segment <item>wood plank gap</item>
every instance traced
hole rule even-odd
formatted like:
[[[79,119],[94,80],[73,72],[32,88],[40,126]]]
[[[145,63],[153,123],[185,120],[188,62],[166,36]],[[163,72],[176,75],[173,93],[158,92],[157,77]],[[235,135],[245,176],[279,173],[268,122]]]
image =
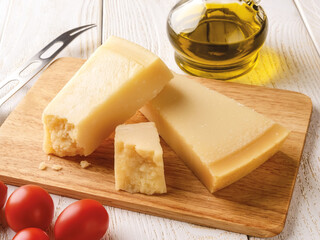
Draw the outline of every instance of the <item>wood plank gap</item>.
[[[101,32],[100,30],[101,34],[100,38],[101,44],[102,45],[104,41],[103,37],[104,39],[104,4],[105,6],[104,1],[105,0],[101,0],[101,20],[100,18],[101,23],[100,21],[101,27]]]
[[[309,22],[306,17],[302,6],[301,5],[300,0],[294,0],[295,5],[304,24],[307,30],[315,48],[320,58],[320,45],[318,45],[316,39],[314,35],[311,27],[309,23]]]

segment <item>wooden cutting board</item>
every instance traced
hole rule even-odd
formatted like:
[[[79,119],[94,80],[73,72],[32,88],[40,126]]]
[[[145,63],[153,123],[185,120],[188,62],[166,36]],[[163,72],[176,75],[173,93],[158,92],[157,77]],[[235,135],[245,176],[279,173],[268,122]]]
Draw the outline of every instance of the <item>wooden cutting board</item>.
[[[216,228],[224,229],[249,235],[263,237],[270,237],[280,233],[283,229],[289,206],[304,144],[312,109],[311,100],[306,96],[296,92],[196,78],[194,78],[209,87],[237,100],[285,126],[292,131],[279,152],[264,164],[247,176],[226,188],[211,195],[206,189],[162,139],[161,142],[164,152],[165,173],[168,193],[163,195],[149,196],[138,194],[133,194],[114,190],[113,151],[113,136],[105,140],[99,148],[91,155],[87,157],[73,157],[61,158],[44,154],[42,150],[42,141],[43,133],[41,119],[42,112],[45,107],[84,62],[83,59],[63,58],[57,60],[49,66],[19,105],[11,114],[0,128],[0,179],[6,183],[18,186],[33,183],[43,187],[52,193],[80,199],[85,198],[95,199],[106,205]],[[136,122],[147,121],[139,111],[129,122]],[[93,165],[87,169],[82,169],[78,163],[82,160],[86,160]],[[45,161],[49,167],[46,171],[38,170],[39,163]],[[64,168],[60,171],[55,171],[50,168],[53,164],[59,164]]]

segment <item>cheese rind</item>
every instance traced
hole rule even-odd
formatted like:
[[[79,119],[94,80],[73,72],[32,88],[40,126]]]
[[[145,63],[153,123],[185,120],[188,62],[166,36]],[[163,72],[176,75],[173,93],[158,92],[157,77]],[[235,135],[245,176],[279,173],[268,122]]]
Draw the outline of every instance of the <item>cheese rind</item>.
[[[43,150],[47,153],[51,153],[60,156],[88,155],[92,153],[108,135],[112,133],[116,126],[122,123],[132,116],[141,107],[148,101],[156,96],[162,89],[167,82],[172,78],[172,74],[163,62],[155,55],[142,47],[128,41],[115,37],[111,37],[101,46],[100,46],[65,86],[49,104],[44,111],[42,116],[45,134]]]
[[[186,164],[198,177],[210,192],[214,192],[231,184],[246,175],[259,166],[279,150],[280,146],[290,132],[278,124],[247,107],[215,91],[209,89],[197,82],[189,78],[176,75],[157,97],[152,100],[140,110],[149,120],[155,122],[160,135],[181,158]]]
[[[140,123],[136,124],[120,125],[116,128],[115,139],[115,188],[118,190],[124,190],[133,193],[142,193],[150,195],[156,193],[166,193],[166,186],[164,174],[163,154],[158,133],[154,123],[149,122],[147,123]]]

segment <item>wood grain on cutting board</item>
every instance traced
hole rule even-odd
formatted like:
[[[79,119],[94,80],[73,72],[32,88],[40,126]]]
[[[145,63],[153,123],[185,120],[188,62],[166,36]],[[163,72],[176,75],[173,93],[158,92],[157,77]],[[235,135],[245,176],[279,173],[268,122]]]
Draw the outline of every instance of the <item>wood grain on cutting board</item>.
[[[24,99],[3,124],[0,131],[0,175],[7,184],[22,185],[28,183],[36,183],[44,187],[50,192],[76,198],[91,198],[96,199],[107,205],[217,228],[233,231],[255,236],[272,236],[277,234],[282,230],[288,209],[303,147],[312,107],[309,97],[295,92],[202,79],[196,79],[207,86],[235,99],[278,122],[292,131],[280,151],[263,165],[244,178],[226,188],[219,191],[212,195],[207,190],[169,147],[163,142],[165,171],[168,193],[164,195],[150,196],[114,191],[113,154],[113,138],[106,139],[99,148],[91,155],[87,157],[75,157],[61,158],[53,156],[49,158],[42,150],[42,139],[43,135],[41,119],[41,115],[44,108],[83,63],[83,59],[63,58],[54,62],[43,74]],[[49,167],[57,163],[64,168],[60,171],[54,171],[50,167],[44,171],[38,170],[38,164],[44,160]],[[147,121],[139,111],[129,122],[136,122]],[[78,163],[82,160],[86,160],[93,165],[87,169],[82,169]]]

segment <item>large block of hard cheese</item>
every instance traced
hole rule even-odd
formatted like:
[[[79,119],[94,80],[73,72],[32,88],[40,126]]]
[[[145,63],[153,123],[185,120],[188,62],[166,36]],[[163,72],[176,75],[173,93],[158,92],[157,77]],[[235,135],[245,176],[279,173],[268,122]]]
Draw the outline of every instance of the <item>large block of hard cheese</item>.
[[[141,109],[142,113],[151,121],[155,122],[159,133],[170,146],[180,157],[186,164],[198,177],[210,192],[214,192],[231,184],[249,173],[263,163],[274,154],[278,151],[281,145],[290,132],[280,125],[249,108],[242,105],[234,100],[207,88],[199,83],[189,78],[183,77],[176,75],[159,95]]]
[[[132,116],[137,110],[159,93],[167,82],[172,78],[172,74],[163,62],[155,55],[142,47],[128,41],[115,37],[110,37],[103,45],[99,47],[57,95],[48,105],[44,111],[42,117],[45,135],[43,148],[46,153],[51,153],[59,156],[88,155],[92,153],[108,135],[112,133],[116,126],[122,123]]]

